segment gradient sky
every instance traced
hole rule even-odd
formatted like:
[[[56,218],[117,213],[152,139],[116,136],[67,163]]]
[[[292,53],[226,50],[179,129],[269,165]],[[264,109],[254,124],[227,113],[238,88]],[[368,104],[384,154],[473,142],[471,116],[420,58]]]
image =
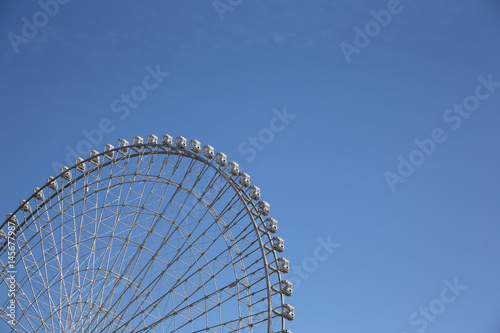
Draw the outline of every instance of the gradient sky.
[[[286,240],[285,256],[294,263],[289,278],[296,282],[295,294],[288,301],[296,307],[296,320],[288,326],[294,332],[397,333],[408,332],[500,333],[500,157],[500,84],[500,2],[492,0],[308,1],[219,0],[218,12],[211,1],[65,1],[52,16],[37,14],[42,9],[36,1],[3,1],[0,5],[1,176],[0,211],[10,213],[54,172],[54,167],[75,160],[69,151],[102,150],[105,143],[117,144],[117,139],[168,133],[197,139],[224,152],[252,177],[252,182],[262,188],[263,199],[271,202],[271,213],[280,222],[278,234]],[[328,257],[315,249],[328,239],[338,245]],[[420,312],[431,305],[438,314],[427,319]],[[445,291],[456,279],[466,290]],[[33,22],[34,15],[40,27],[30,31],[25,22]]]

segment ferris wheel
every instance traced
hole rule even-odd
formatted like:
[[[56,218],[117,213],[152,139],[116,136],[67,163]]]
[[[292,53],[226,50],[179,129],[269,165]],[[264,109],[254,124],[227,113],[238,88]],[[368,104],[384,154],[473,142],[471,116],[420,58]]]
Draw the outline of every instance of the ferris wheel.
[[[276,236],[277,221],[269,215],[271,205],[262,200],[259,187],[252,185],[249,174],[240,171],[237,162],[227,162],[227,156],[208,145],[203,146],[197,141],[165,135],[160,140],[154,135],[149,135],[146,141],[136,135],[132,144],[120,138],[118,148],[107,143],[102,153],[91,151],[88,159],[77,158],[74,166],[63,167],[58,177],[51,177],[17,208],[0,227],[0,316],[15,332],[291,332],[285,328],[286,321],[295,319],[294,308],[285,301],[292,293],[292,284],[283,277],[289,270],[289,261],[278,254],[284,251],[284,240]]]

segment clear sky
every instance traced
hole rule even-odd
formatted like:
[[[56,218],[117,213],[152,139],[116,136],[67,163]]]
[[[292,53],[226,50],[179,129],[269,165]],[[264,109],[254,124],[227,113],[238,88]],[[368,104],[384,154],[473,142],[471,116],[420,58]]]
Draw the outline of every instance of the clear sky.
[[[294,332],[397,333],[410,332],[500,333],[500,159],[498,153],[500,138],[500,3],[494,0],[286,1],[237,0],[203,1],[62,1],[5,1],[0,4],[1,179],[0,211],[11,212],[58,168],[91,149],[102,150],[105,143],[118,144],[117,139],[168,133],[198,139],[239,162],[271,204],[271,213],[279,222],[279,235],[285,239],[285,255],[293,264],[289,279],[296,283],[295,294],[288,300],[296,309],[296,319],[288,327]]]

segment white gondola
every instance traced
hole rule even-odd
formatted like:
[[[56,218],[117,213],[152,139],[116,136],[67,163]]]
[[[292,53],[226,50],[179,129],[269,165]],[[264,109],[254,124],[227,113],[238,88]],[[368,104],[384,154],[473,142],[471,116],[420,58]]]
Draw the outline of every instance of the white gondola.
[[[258,204],[258,212],[263,215],[266,216],[269,214],[270,210],[270,204],[268,202],[264,201],[260,201]]]
[[[235,176],[239,175],[239,164],[235,162],[229,162],[228,167],[228,171],[231,175]]]
[[[227,155],[221,152],[218,152],[216,155],[216,163],[221,166],[225,166],[227,163]]]
[[[251,185],[249,189],[249,196],[254,200],[260,200],[261,192],[260,193],[260,188],[254,185]]]
[[[201,150],[201,145],[200,141],[199,141],[195,139],[190,140],[189,149],[195,153],[199,153]]]
[[[95,150],[91,150],[93,151],[90,151],[90,163],[94,164],[95,165],[99,165],[100,161],[100,159],[99,152]]]
[[[129,142],[128,140],[119,138],[118,140],[119,142],[119,146],[120,148],[129,146]]]
[[[114,148],[114,146],[110,144],[105,144],[104,148],[104,152],[105,152],[104,156],[109,159],[113,159],[114,155],[114,152],[112,151]]]
[[[283,308],[282,315],[285,319],[290,320],[294,320],[295,316],[294,309],[295,311],[294,307],[289,304],[284,304],[282,308]]]
[[[63,166],[61,169],[62,177],[67,180],[70,181],[72,180],[72,176],[71,171],[67,168],[69,167]]]
[[[158,144],[158,137],[156,135],[152,134],[148,135],[147,143],[150,144]]]
[[[290,268],[289,265],[289,260],[286,259],[282,257],[277,259],[277,267],[280,272],[284,273],[288,273]]]
[[[178,148],[185,149],[187,145],[187,139],[182,136],[178,136],[176,140],[176,145]]]
[[[213,147],[209,145],[205,145],[202,151],[202,153],[207,159],[211,159],[213,158],[215,153],[214,154],[214,149]]]
[[[84,173],[86,170],[86,166],[83,158],[79,157],[75,159],[76,168],[77,170]]]
[[[57,180],[54,180],[54,178],[55,177],[49,176],[47,180],[49,188],[53,190],[57,191],[58,187],[58,185]]]
[[[278,252],[283,252],[284,250],[284,241],[282,238],[278,237],[274,237],[271,239],[271,243],[272,249]]]
[[[293,285],[290,281],[286,280],[282,280],[281,282],[280,280],[280,292],[285,295],[287,296],[291,296],[293,293]]]
[[[251,180],[251,178],[249,174],[245,173],[240,173],[239,182],[241,186],[246,187],[250,186]]]
[[[133,145],[140,145],[144,144],[144,139],[140,136],[135,136],[133,139]]]
[[[144,144],[144,140],[143,138],[139,136],[135,136],[133,140],[133,145],[142,145]],[[141,152],[143,147],[141,146],[139,147],[132,147],[133,150],[137,152]]]
[[[264,223],[265,225],[266,231],[273,233],[276,233],[278,229],[278,222],[276,219],[272,218],[267,218]]]
[[[35,198],[38,200],[44,200],[44,192],[39,190],[41,189],[37,187],[36,186],[33,190],[34,194],[35,194]]]
[[[24,212],[31,212],[31,207],[28,201],[27,203],[26,200],[20,200],[21,211],[22,210]]]
[[[162,137],[162,144],[169,146],[172,146],[173,142],[173,137],[167,134],[164,134]]]
[[[130,142],[124,139],[118,139],[119,143],[119,148],[122,148],[118,151],[124,155],[128,153],[129,149],[128,147]]]
[[[17,217],[11,213],[7,213],[6,215],[7,217],[7,221],[16,225],[20,225],[19,224]]]

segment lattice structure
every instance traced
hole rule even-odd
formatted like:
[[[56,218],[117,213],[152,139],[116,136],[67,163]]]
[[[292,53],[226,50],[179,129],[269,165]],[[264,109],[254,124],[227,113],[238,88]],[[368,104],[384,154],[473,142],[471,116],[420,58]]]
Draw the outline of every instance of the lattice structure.
[[[284,301],[292,292],[292,285],[281,277],[289,269],[287,260],[276,255],[284,250],[284,240],[273,235],[277,229],[277,220],[268,217],[270,205],[260,199],[260,189],[252,184],[248,174],[240,172],[237,162],[227,162],[227,156],[207,145],[202,148],[200,142],[179,137],[175,141],[167,134],[160,140],[151,134],[146,141],[136,136],[132,144],[121,139],[117,148],[107,144],[103,153],[92,151],[88,159],[78,158],[74,166],[66,168],[55,178],[51,177],[14,211],[0,228],[0,317],[10,324],[13,332],[285,332],[285,321],[294,319],[294,309]],[[12,281],[12,260],[15,264],[15,298],[6,298]],[[12,322],[10,302],[15,299],[16,321]],[[15,243],[15,259],[8,256],[10,243]]]

